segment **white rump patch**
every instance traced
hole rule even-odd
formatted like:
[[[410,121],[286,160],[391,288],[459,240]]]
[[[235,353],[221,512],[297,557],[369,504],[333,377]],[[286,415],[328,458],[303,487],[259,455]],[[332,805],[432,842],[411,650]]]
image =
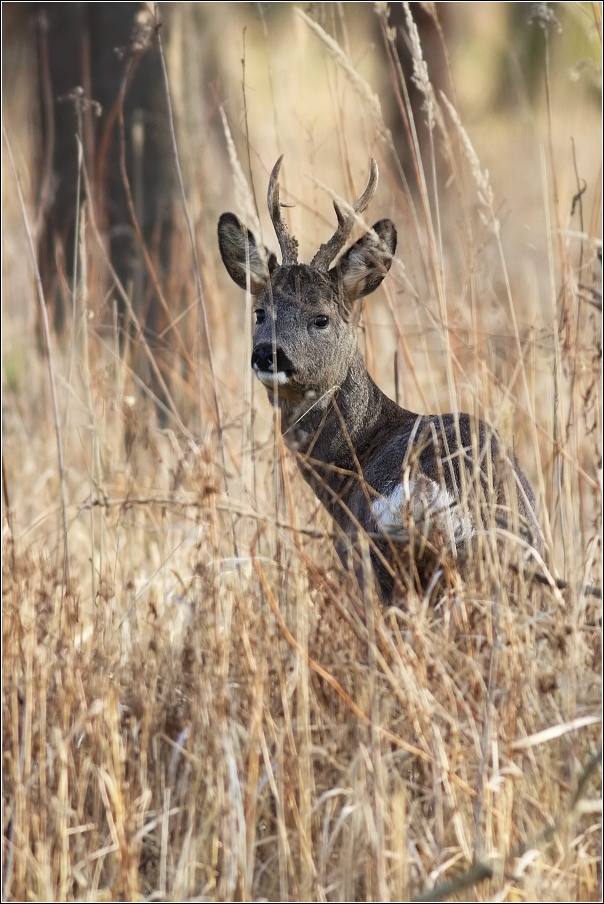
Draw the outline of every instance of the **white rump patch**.
[[[391,492],[374,500],[372,509],[379,528],[387,534],[407,539],[409,534],[408,527],[412,522],[417,531],[428,540],[436,532],[442,536],[451,547],[460,546],[474,535],[474,522],[469,512],[453,494],[422,474],[397,484]]]

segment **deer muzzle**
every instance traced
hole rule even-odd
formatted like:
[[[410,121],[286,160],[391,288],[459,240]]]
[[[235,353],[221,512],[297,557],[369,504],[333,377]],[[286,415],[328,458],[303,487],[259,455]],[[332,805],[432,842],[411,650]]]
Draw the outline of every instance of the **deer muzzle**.
[[[266,385],[271,385],[275,380],[281,384],[288,383],[295,371],[293,364],[280,347],[274,349],[271,343],[263,343],[254,348],[251,361],[252,367],[259,379]]]

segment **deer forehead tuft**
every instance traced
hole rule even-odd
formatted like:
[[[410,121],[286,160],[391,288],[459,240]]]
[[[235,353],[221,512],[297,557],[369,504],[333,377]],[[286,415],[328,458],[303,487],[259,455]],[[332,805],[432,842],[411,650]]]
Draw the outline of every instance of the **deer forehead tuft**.
[[[280,267],[272,276],[262,300],[266,303],[272,297],[274,305],[289,303],[306,310],[311,311],[328,303],[337,301],[332,282],[327,275],[305,265],[296,265],[289,267]]]

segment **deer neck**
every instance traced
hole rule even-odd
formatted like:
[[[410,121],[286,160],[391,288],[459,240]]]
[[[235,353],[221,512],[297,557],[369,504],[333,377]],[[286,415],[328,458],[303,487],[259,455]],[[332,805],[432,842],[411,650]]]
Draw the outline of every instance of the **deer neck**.
[[[297,453],[298,463],[304,476],[328,509],[332,509],[330,502],[336,493],[341,499],[347,488],[357,484],[357,478],[362,475],[381,447],[396,429],[415,419],[416,415],[399,407],[380,390],[368,374],[358,349],[341,387],[322,398],[307,399],[298,404],[280,398],[282,431],[287,445]]]

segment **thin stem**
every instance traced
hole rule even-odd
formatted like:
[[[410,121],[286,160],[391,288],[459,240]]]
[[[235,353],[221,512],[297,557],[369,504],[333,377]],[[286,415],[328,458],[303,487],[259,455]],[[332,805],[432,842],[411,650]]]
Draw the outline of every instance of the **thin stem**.
[[[36,282],[38,298],[43,326],[49,374],[49,379],[58,457],[58,465],[61,499],[61,515],[63,531],[64,548],[63,566],[65,587],[69,582],[69,561],[66,491],[62,438],[55,381],[55,376],[51,344],[50,330],[41,277],[37,260],[31,227],[27,215],[20,182],[15,165],[10,143],[3,125],[3,135],[7,148],[10,165],[15,181],[25,228]]]
[[[154,16],[168,111],[168,120],[174,161],[192,252],[197,296],[201,310],[212,385],[220,452],[222,460],[225,488],[229,496],[229,486],[225,447],[223,433],[223,427],[217,389],[217,383],[206,307],[193,225],[188,208],[175,131],[173,110],[168,76],[161,36],[158,3],[154,7]],[[235,557],[239,559],[239,554],[233,518],[231,523]]]

